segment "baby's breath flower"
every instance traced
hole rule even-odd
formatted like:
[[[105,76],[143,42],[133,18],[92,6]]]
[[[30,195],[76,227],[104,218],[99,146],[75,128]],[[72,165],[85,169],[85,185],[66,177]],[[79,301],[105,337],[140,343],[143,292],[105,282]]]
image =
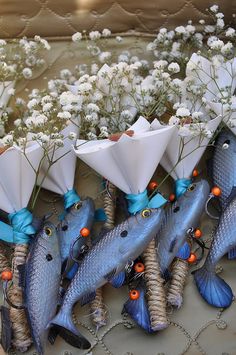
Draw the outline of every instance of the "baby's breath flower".
[[[104,30],[103,28],[102,34],[104,37],[108,37],[111,36],[111,31],[109,29],[105,28]]]
[[[62,111],[64,112],[59,112],[57,115],[57,117],[63,119],[67,120],[71,118],[71,113],[67,111]]]
[[[101,38],[101,33],[98,31],[91,31],[89,34],[89,38],[93,41],[95,41]]]
[[[181,108],[178,108],[176,112],[176,116],[181,117],[186,117],[190,116],[190,112],[189,109],[188,109],[184,107],[179,107]]]
[[[29,68],[24,68],[22,72],[22,73],[24,77],[24,78],[28,79],[32,77],[32,70]]]
[[[168,69],[170,72],[177,73],[180,71],[180,67],[178,63],[174,63],[174,62],[170,64],[169,63]]]
[[[0,143],[4,146],[12,146],[13,144],[13,136],[12,134],[8,134],[4,136],[0,141]]]
[[[72,37],[72,41],[74,42],[78,42],[82,40],[82,33],[78,32],[77,32],[73,34]]]

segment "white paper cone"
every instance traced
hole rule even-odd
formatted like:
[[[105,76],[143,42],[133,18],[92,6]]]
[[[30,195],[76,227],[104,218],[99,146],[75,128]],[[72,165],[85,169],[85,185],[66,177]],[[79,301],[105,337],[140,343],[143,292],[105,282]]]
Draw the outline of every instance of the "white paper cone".
[[[23,153],[19,147],[11,147],[0,155],[0,172],[1,170],[0,179],[0,208],[9,213],[15,212],[27,206],[35,183],[35,173]],[[35,142],[30,142],[26,150],[26,154],[28,159],[36,171],[38,168],[39,163],[42,158],[43,154],[41,146]]]
[[[49,190],[62,195],[66,193],[69,190],[73,188],[76,165],[76,157],[73,151],[72,146],[75,141],[73,141],[68,138],[65,138],[63,147],[57,149],[54,154],[53,161],[54,161],[60,158],[55,164],[51,166],[47,174],[47,170],[49,165],[47,160],[45,160],[40,170],[39,179],[39,184],[45,176],[46,173],[47,175],[42,184],[42,187]],[[71,123],[63,130],[62,129],[62,134],[67,137],[70,132],[74,132],[77,136],[79,130],[77,126]],[[60,157],[67,152],[70,152],[63,157],[61,159]],[[52,156],[52,151],[50,156]]]
[[[158,164],[172,135],[174,128],[169,126],[164,128],[158,128],[154,129],[155,124],[151,125],[141,116],[136,123],[129,128],[135,132],[133,137],[124,134],[117,142],[113,142],[107,139],[98,141],[77,141],[77,148],[75,152],[77,156],[101,175],[110,181],[120,189],[126,193],[131,193],[136,194],[144,191]]]
[[[222,104],[218,102],[208,102],[209,107],[214,111],[216,115],[221,115],[223,120],[225,123],[234,134],[236,135],[236,126],[235,128],[236,120],[236,96],[233,96],[232,99],[232,104],[230,105],[226,104]],[[234,124],[231,123],[235,122],[234,123]]]
[[[207,147],[210,139],[205,137],[200,140],[200,136],[193,137],[193,136],[184,137],[180,137],[177,126],[175,130],[172,137],[160,162],[164,169],[176,180],[182,178],[189,178],[192,176],[192,172],[194,168],[198,163]],[[200,124],[208,130],[215,131],[222,119],[220,116],[212,120],[207,122],[206,124],[202,123]],[[184,142],[184,147],[181,154],[182,159],[178,162],[180,155],[180,151],[183,146],[182,142]]]

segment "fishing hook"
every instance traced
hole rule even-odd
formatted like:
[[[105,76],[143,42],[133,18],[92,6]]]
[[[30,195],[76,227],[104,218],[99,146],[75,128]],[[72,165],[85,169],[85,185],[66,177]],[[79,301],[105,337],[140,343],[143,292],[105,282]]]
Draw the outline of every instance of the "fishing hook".
[[[80,234],[71,245],[70,248],[70,258],[77,263],[79,263],[82,261],[78,258],[74,257],[73,252],[74,247],[75,245],[81,237]],[[80,250],[81,254],[83,254],[87,252],[89,248],[86,244],[82,246]]]
[[[7,294],[8,286],[8,282],[10,281],[4,281],[3,284],[3,294],[4,298],[9,305],[13,308],[20,310],[26,308],[22,305],[17,305],[13,304],[9,298],[8,297],[8,292]]]
[[[219,220],[219,216],[215,216],[210,213],[208,209],[208,205],[210,201],[214,198],[215,198],[214,194],[210,193],[210,194],[205,204],[205,211],[208,216],[213,219],[218,220]]]

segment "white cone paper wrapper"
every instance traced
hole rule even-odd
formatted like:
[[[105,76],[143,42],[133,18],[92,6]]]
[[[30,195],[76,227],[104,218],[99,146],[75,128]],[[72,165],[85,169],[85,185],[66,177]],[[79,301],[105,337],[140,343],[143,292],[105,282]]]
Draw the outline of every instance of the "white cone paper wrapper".
[[[236,96],[235,96],[231,98],[233,99],[231,106],[230,104],[230,108],[228,104],[222,104],[218,102],[208,102],[209,107],[214,111],[216,115],[221,115],[225,123],[234,134],[236,135]]]
[[[236,58],[233,59],[218,65],[214,67],[212,62],[200,55],[194,53],[189,60],[186,67],[186,75],[195,79],[196,84],[200,85],[205,84],[207,88],[207,90],[204,96],[207,100],[212,100],[217,97],[220,89],[224,89],[226,86],[231,87],[232,96],[236,87]],[[215,80],[211,79],[215,77]]]
[[[133,137],[123,134],[117,142],[110,141],[109,139],[92,141],[88,141],[78,140],[76,146],[75,152],[77,156],[101,175],[110,181],[125,193],[130,194],[136,194],[144,191],[156,168],[174,131],[174,127],[164,127],[160,126],[159,122],[155,121],[150,125],[146,118],[140,117],[134,125],[129,128],[135,132]]]
[[[76,157],[74,154],[72,146],[76,139],[74,141],[69,139],[69,138],[65,138],[63,147],[57,149],[54,154],[53,161],[58,160],[56,159],[60,158],[56,163],[50,167],[46,177],[43,182],[42,187],[53,192],[63,195],[69,190],[73,188],[76,165]],[[70,132],[74,132],[78,137],[79,130],[77,126],[71,123],[61,132],[65,137],[67,137]],[[49,161],[45,160],[40,170],[39,179],[39,184],[45,176],[48,168],[48,162]],[[60,157],[70,150],[70,152],[61,158]],[[52,157],[52,151],[50,155]]]
[[[0,208],[8,213],[18,211],[23,208],[27,207],[35,182],[35,173],[23,153],[19,147],[11,147],[0,155],[0,172],[1,170],[0,179]],[[28,159],[34,168],[36,171],[43,156],[43,151],[40,145],[35,142],[29,142],[25,152]]]
[[[172,177],[175,180],[182,178],[191,178],[193,170],[201,158],[210,140],[210,139],[205,137],[200,140],[199,136],[194,137],[190,135],[186,137],[180,137],[177,126],[175,130],[172,137],[160,162],[163,167]],[[202,126],[211,131],[214,132],[217,128],[222,118],[220,116],[206,123],[201,123]],[[181,147],[183,146],[182,142],[186,143],[185,144],[181,156],[183,159],[177,164],[179,158]]]

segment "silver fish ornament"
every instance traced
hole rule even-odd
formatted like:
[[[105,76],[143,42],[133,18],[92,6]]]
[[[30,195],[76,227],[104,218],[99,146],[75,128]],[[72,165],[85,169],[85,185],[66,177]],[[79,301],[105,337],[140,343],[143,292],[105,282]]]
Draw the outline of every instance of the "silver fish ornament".
[[[228,205],[221,215],[217,229],[209,252],[203,267],[198,270],[194,273],[194,278],[199,291],[203,298],[211,305],[217,307],[228,307],[231,303],[233,299],[233,294],[229,285],[215,273],[215,268],[217,263],[232,247],[236,246],[236,198],[234,198]]]
[[[59,298],[59,294],[61,274],[61,260],[58,237],[55,226],[51,222],[46,222],[42,228],[32,241],[26,263],[25,265],[20,265],[19,269],[21,278],[21,283],[23,287],[24,301],[26,312],[30,327],[32,336],[36,349],[39,354],[44,354],[44,348],[48,333],[47,326],[48,322],[55,316]]]
[[[65,332],[60,331],[61,336],[72,345],[81,348],[90,348],[90,343],[79,332],[72,321],[72,310],[75,303],[80,300],[81,304],[85,304],[92,300],[95,296],[95,290],[109,281],[111,282],[119,278],[123,279],[123,275],[126,265],[133,261],[142,253],[149,243],[159,230],[164,213],[162,209],[146,209],[129,218],[104,235],[85,256],[75,276],[67,289],[61,308],[59,312],[50,324],[58,327]]]
[[[209,183],[205,180],[201,180],[201,181],[191,184],[184,194],[180,196],[176,202],[166,207],[165,214],[161,230],[156,239],[157,251],[157,256],[159,260],[161,271],[163,275],[167,275],[169,266],[178,252],[185,242],[188,236],[188,231],[197,227],[201,216],[205,208],[205,204],[209,196]]]
[[[65,215],[62,221],[57,225],[57,231],[59,239],[62,262],[66,273],[71,267],[74,263],[70,255],[71,247],[76,240],[79,235],[81,229],[85,227],[91,229],[94,219],[95,208],[94,203],[92,199],[88,197],[84,200],[79,201],[72,206]],[[76,259],[79,254],[81,249],[85,244],[85,239],[80,237],[73,247],[73,254]]]
[[[230,201],[236,194],[236,137],[229,129],[225,129],[220,132],[217,138],[215,145],[215,148],[212,160],[211,159],[210,174],[212,175],[213,183],[221,189],[221,194],[219,198],[221,205],[223,211]]]

